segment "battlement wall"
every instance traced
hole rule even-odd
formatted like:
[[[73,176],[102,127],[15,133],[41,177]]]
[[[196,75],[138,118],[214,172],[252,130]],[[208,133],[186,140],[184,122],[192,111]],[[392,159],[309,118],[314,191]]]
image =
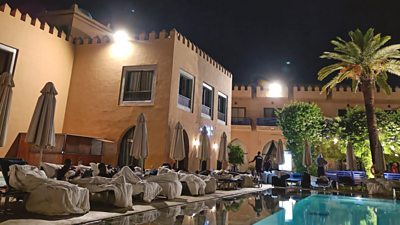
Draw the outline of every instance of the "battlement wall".
[[[234,85],[232,89],[232,97],[235,98],[252,98],[252,86],[249,85],[249,86],[242,85],[238,86],[239,85]]]
[[[188,48],[193,51],[210,64],[230,78],[232,78],[232,73],[230,72],[224,67],[212,58],[192,42],[174,29],[168,32],[165,30],[158,32],[153,31],[149,33],[145,33],[143,32],[133,37],[131,41],[148,42],[164,40],[176,40],[180,43],[184,45]],[[113,38],[107,35],[103,36],[99,36],[84,38],[80,37],[74,38],[73,42],[78,45],[97,44],[105,44],[113,42]]]
[[[326,93],[321,93],[321,87],[319,86],[314,86],[308,85],[310,86],[294,86],[293,89],[293,98],[297,100],[325,100],[327,97]]]
[[[69,41],[69,37],[62,31],[53,26],[51,26],[45,22],[41,22],[40,20],[36,18],[32,18],[28,13],[22,13],[17,9],[12,9],[7,3],[3,3],[5,4],[0,5],[0,13],[3,15],[11,17],[18,21],[22,24],[24,24],[37,28],[37,30],[40,30],[49,34],[50,35],[54,36],[54,38],[65,39],[63,40]]]

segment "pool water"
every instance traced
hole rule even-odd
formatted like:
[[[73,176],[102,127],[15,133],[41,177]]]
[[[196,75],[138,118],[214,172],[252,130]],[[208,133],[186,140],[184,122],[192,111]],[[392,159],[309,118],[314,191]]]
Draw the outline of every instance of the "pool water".
[[[293,205],[289,205],[289,207],[285,207],[278,212],[254,224],[257,225],[321,225],[391,225],[400,224],[399,216],[400,210],[400,204],[399,204],[392,200],[382,200],[363,198],[326,195],[312,195],[300,201]]]
[[[311,194],[306,192],[298,193],[287,193],[282,189],[271,189],[264,192],[257,193],[211,200],[166,208],[162,208],[141,213],[98,221],[86,224],[95,225],[125,225],[132,224],[155,225],[227,225],[332,225],[400,225],[400,203],[390,200],[386,200],[328,195]]]

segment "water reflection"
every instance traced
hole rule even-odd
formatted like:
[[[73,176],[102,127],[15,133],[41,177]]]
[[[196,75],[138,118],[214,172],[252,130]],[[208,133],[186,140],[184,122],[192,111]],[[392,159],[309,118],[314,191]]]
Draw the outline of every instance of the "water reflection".
[[[272,189],[268,191],[235,197],[229,197],[222,199],[191,203],[185,206],[178,206],[154,210],[138,214],[101,221],[98,225],[124,225],[131,224],[168,225],[172,224],[179,225],[240,225],[245,224],[268,225],[272,224],[277,225],[329,225],[334,224],[359,225],[363,224],[384,225],[392,225],[397,224],[394,219],[400,208],[398,204],[388,201],[381,202],[370,200],[332,196],[313,195],[301,201],[300,200],[308,196],[310,193],[302,193],[288,194],[283,190],[276,190]]]

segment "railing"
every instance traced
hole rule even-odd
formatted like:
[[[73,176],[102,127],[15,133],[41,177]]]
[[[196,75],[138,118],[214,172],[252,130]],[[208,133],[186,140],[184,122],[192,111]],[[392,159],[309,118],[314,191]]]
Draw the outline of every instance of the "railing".
[[[277,126],[277,118],[269,117],[265,117],[261,118],[257,118],[257,126]]]
[[[201,108],[201,112],[206,115],[211,116],[211,108],[205,105],[202,105]]]
[[[218,112],[218,120],[220,120],[226,122],[226,114],[224,113]]]
[[[151,100],[151,91],[124,91],[123,100],[124,101],[144,101]]]
[[[234,125],[252,125],[252,121],[251,118],[243,117],[232,117],[231,120],[231,124]]]
[[[183,95],[179,95],[178,98],[178,104],[182,106],[186,107],[190,109],[191,107],[191,99],[184,96]]]

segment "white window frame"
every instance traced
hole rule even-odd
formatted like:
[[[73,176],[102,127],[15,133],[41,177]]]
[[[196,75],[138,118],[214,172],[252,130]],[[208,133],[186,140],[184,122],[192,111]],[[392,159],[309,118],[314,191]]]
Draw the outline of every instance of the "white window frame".
[[[218,117],[218,114],[217,117],[218,122],[222,123],[226,125],[228,120],[228,96],[223,93],[218,91],[218,96],[220,96],[226,99],[225,115],[225,121],[220,120]],[[217,110],[217,114],[219,113],[219,109],[218,111],[219,106],[219,102],[218,100]]]
[[[177,102],[177,106],[178,108],[188,112],[193,112],[194,101],[195,83],[195,77],[189,73],[183,70],[180,70],[179,74],[178,85]],[[190,107],[189,108],[183,105],[179,104],[179,99],[180,93],[179,95],[180,83],[180,78],[181,76],[185,76],[187,78],[192,80],[192,84],[191,97]]]
[[[211,109],[210,115],[205,114],[203,113],[201,108],[200,107],[201,116],[205,118],[207,118],[211,120],[213,119],[214,109],[214,88],[210,85],[204,82],[202,84],[202,92],[203,92],[203,88],[205,88],[211,91],[212,96],[211,98],[211,102],[210,111]],[[203,93],[202,94],[201,107],[203,106]]]
[[[4,51],[6,51],[12,53],[12,59],[9,72],[12,76],[13,74],[16,66],[16,62],[18,53],[18,49],[8,46],[2,43],[0,43],[0,49]]]
[[[148,105],[154,105],[154,101],[156,89],[157,71],[157,66],[155,65],[141,65],[139,66],[125,66],[123,67],[121,81],[120,90],[119,105],[122,106],[129,106]],[[153,71],[152,88],[151,94],[151,98],[150,100],[138,101],[125,101],[123,100],[125,84],[125,77],[126,73],[131,71]]]

